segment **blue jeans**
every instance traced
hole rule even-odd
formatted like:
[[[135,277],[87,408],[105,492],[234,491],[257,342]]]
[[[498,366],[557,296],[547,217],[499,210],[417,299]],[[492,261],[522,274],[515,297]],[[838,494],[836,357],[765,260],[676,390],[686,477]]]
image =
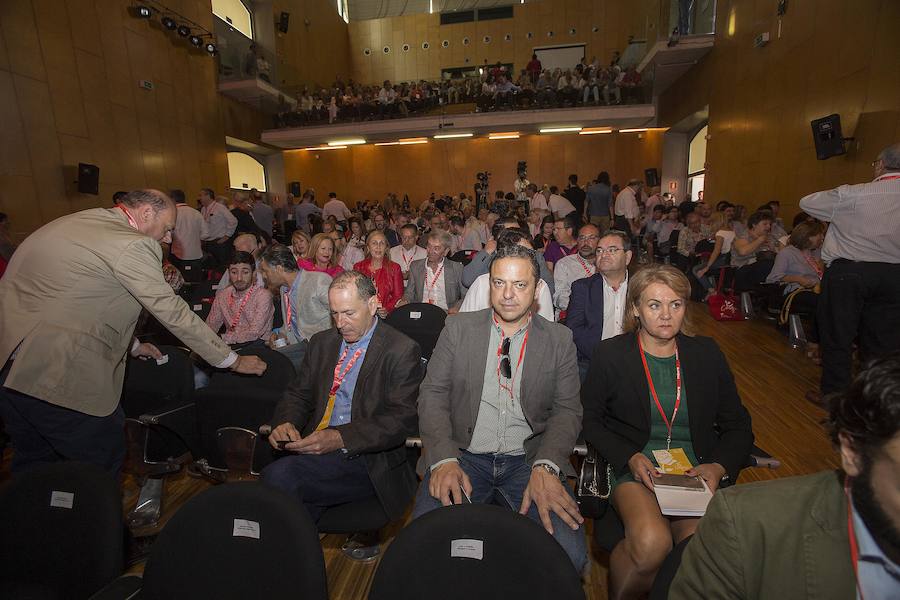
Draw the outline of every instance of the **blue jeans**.
[[[516,456],[485,454],[474,454],[464,451],[459,459],[459,465],[470,480],[473,488],[471,496],[472,503],[492,503],[508,507],[517,512],[521,505],[523,496],[531,475],[531,468],[527,463],[524,456]],[[587,561],[587,552],[585,534],[583,526],[574,531],[555,514],[551,512],[551,521],[554,532],[553,536],[566,552],[578,573],[581,574]],[[442,502],[429,494],[430,471],[427,471],[419,488],[412,514],[413,519],[442,506]],[[542,526],[536,505],[532,503],[527,516]],[[565,485],[567,492],[571,495],[571,490]]]

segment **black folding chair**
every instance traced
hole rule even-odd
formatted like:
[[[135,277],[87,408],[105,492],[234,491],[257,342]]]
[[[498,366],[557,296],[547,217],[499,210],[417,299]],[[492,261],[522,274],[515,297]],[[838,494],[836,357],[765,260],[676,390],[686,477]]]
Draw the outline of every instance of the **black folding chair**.
[[[562,547],[539,525],[528,518],[506,508],[481,504],[464,504],[439,508],[414,520],[401,531],[384,553],[373,581],[368,600],[418,600],[425,597],[434,600],[457,600],[461,598],[527,598],[531,600],[572,600],[585,598],[579,576]]]
[[[287,494],[258,482],[239,482],[214,487],[190,499],[168,522],[151,549],[143,577],[132,576],[120,578],[91,600],[122,599],[140,597],[147,600],[173,600],[203,598],[297,597],[307,600],[327,600],[327,584],[323,555],[314,524],[302,506]]]
[[[158,521],[161,511],[165,475],[177,472],[191,459],[199,444],[199,435],[193,398],[194,386],[193,364],[186,350],[178,347],[162,345],[158,347],[167,361],[161,365],[152,359],[145,360],[129,357],[121,401],[125,414],[126,456],[124,470],[138,478],[141,491],[135,508],[128,516],[128,524],[133,527],[152,526]]]
[[[386,322],[417,342],[421,348],[423,361],[429,360],[445,323],[447,313],[439,307],[426,303],[412,303],[394,309],[389,315]]]
[[[121,496],[117,483],[108,473],[93,465],[74,462],[60,462],[37,467],[17,475],[0,491],[0,598],[86,598],[122,574],[124,533]]]
[[[221,478],[244,479],[258,475],[262,468],[273,460],[273,451],[267,442],[258,440],[258,428],[269,421],[277,404],[295,375],[294,367],[287,357],[261,344],[255,344],[238,350],[238,354],[258,356],[268,364],[264,376],[242,375],[229,371],[214,372],[207,387],[195,392],[201,440],[201,459],[197,465],[201,472]]]

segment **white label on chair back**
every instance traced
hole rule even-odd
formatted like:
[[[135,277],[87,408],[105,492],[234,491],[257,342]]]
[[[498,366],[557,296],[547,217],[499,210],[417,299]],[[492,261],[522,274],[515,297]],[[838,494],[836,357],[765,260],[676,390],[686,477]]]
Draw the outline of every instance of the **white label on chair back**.
[[[483,540],[469,539],[457,539],[451,541],[451,557],[456,557],[469,558],[479,560],[483,560]]]
[[[74,501],[74,493],[59,491],[52,491],[51,495],[50,504],[51,507],[56,507],[70,509],[73,507]]]
[[[195,311],[199,311],[202,310],[202,304],[196,304],[191,308]]]
[[[255,539],[260,539],[260,527],[259,522],[241,519],[234,519],[233,532],[233,537],[247,537]]]
[[[410,319],[416,320],[421,318],[422,314],[421,312],[413,311],[414,312],[410,312]]]

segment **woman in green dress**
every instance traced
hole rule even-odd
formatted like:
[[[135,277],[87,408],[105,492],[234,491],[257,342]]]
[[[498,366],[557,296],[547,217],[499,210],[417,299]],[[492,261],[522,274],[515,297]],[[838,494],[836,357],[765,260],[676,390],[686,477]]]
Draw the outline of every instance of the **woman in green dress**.
[[[650,591],[655,575],[673,545],[693,534],[699,519],[663,516],[653,491],[654,481],[659,475],[653,451],[682,449],[692,467],[686,474],[701,477],[713,493],[723,483],[736,480],[740,468],[746,464],[753,442],[750,418],[739,397],[726,359],[712,338],[691,336],[686,314],[691,287],[685,275],[669,265],[649,265],[630,278],[625,310],[625,334],[602,341],[596,348],[582,389],[584,437],[615,470],[611,503],[624,524],[625,539],[614,547],[610,560],[610,599],[643,597]]]

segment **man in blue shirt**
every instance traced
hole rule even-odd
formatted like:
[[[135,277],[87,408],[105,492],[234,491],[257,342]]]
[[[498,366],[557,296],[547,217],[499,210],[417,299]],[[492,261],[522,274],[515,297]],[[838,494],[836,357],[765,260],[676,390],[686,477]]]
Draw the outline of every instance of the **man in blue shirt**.
[[[358,272],[348,271],[337,276],[330,285],[328,295],[331,314],[335,327],[312,335],[297,377],[277,406],[271,421],[270,444],[285,454],[262,472],[263,481],[297,496],[316,521],[328,507],[376,496],[391,519],[402,516],[416,489],[416,478],[411,465],[406,462],[405,439],[417,432],[416,400],[422,375],[420,348],[414,341],[378,319],[376,291],[371,280]]]

